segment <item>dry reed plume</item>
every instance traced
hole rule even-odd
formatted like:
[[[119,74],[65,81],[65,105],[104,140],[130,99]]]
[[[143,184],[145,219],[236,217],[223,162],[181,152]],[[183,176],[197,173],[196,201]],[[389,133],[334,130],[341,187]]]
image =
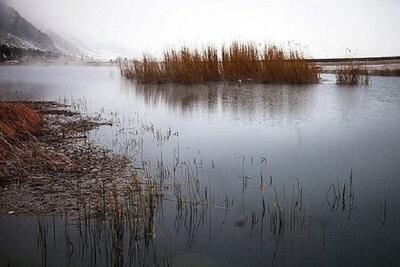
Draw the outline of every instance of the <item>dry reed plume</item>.
[[[169,82],[176,83],[193,84],[222,81],[229,82],[244,82],[275,83],[303,84],[314,83],[318,81],[319,77],[319,71],[315,64],[305,59],[299,51],[286,51],[275,46],[266,46],[261,49],[252,43],[247,43],[233,42],[229,46],[225,46],[219,51],[214,47],[210,46],[203,50],[195,49],[191,49],[184,47],[178,50],[172,49],[164,52],[163,58],[160,62],[154,57],[146,55],[143,56],[142,60],[128,61],[120,62],[121,74],[128,79],[134,79],[141,83],[165,83]]]

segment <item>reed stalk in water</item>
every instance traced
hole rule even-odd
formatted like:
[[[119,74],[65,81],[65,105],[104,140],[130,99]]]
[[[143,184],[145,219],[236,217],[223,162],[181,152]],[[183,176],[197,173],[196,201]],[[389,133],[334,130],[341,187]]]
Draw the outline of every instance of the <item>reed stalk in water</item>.
[[[349,62],[351,63],[346,63],[338,67],[336,71],[336,78],[337,84],[344,85],[356,85],[363,84],[368,85],[370,80],[369,73],[365,65],[364,68],[361,64],[354,62]]]

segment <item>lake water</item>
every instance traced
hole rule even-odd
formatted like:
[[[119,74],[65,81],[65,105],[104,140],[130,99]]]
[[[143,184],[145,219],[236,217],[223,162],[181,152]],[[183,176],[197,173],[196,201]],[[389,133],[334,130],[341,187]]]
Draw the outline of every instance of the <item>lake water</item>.
[[[400,77],[372,77],[372,85],[351,87],[336,85],[334,75],[322,75],[323,83],[305,86],[212,84],[191,86],[175,85],[139,85],[121,78],[118,69],[113,67],[36,66],[0,66],[0,96],[5,99],[53,100],[71,104],[81,111],[114,119],[113,127],[105,126],[91,133],[90,138],[116,152],[128,155],[139,168],[145,161],[152,175],[159,175],[162,168],[166,193],[156,215],[150,251],[143,253],[158,258],[159,265],[191,266],[397,266],[400,259]],[[23,266],[58,266],[62,264],[74,266],[103,265],[114,261],[94,256],[90,251],[82,252],[78,228],[73,224],[65,226],[64,219],[51,217],[44,218],[7,216],[0,218],[0,265]],[[171,186],[175,179],[185,183],[189,175],[199,182],[199,191],[207,194],[210,204],[207,210],[200,208],[181,214],[177,208]],[[122,251],[116,265],[154,265],[130,259],[129,238],[123,234]],[[276,231],[271,220],[278,208],[285,213],[284,229]],[[49,233],[44,246],[37,234],[42,224],[47,225]],[[136,251],[135,258],[144,256]]]

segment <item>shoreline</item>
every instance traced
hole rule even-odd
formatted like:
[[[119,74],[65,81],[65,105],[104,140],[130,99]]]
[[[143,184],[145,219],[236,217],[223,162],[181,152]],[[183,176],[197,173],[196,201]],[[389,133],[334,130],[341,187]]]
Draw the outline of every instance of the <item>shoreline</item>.
[[[0,215],[44,215],[68,213],[73,214],[84,210],[90,213],[98,213],[100,209],[105,212],[114,205],[111,200],[116,197],[123,197],[129,192],[137,192],[141,191],[138,175],[131,163],[125,156],[115,154],[92,141],[88,140],[87,133],[91,130],[110,123],[69,110],[67,106],[58,104],[54,102],[34,102],[21,102],[39,113],[43,118],[43,134],[12,144],[15,158],[9,157],[5,160],[0,161],[0,168],[7,171],[2,173],[0,192]],[[114,194],[113,198],[109,194]]]

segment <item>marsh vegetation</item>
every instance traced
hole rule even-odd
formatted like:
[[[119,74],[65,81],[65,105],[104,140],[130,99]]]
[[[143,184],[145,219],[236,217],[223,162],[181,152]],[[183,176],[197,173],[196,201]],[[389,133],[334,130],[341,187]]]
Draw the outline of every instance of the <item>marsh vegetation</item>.
[[[234,42],[227,46],[224,46],[219,50],[211,45],[202,50],[196,49],[191,49],[184,47],[177,50],[173,49],[165,51],[162,60],[150,55],[144,55],[141,60],[123,61],[120,66],[122,75],[127,78],[136,80],[141,83],[174,83],[193,84],[222,81],[229,82],[285,83],[292,84],[306,84],[318,82],[319,72],[315,64],[306,60],[301,52],[296,50],[286,50],[273,45],[270,46],[266,45],[261,48],[253,43]]]
[[[336,80],[337,84],[344,85],[352,85],[352,86],[361,84],[362,85],[368,85],[370,82],[370,74],[365,64],[360,63],[356,63],[355,61],[347,63],[344,63],[338,66],[336,72]]]

